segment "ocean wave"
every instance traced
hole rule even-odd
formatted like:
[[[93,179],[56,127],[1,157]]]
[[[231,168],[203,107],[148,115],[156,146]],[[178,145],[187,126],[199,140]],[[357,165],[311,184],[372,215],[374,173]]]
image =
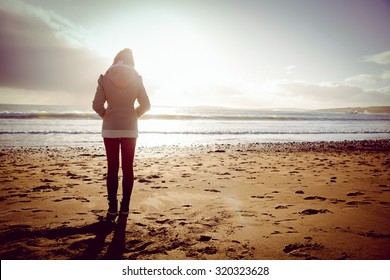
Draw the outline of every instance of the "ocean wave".
[[[258,121],[265,120],[263,121],[272,120],[276,120],[295,121],[303,118],[288,116],[279,116],[275,115],[263,116],[253,116],[231,115],[198,115],[176,114],[157,114],[155,115],[146,115],[142,116],[142,119],[147,120],[177,120],[188,121],[197,120],[226,121]]]
[[[94,134],[101,134],[101,132],[81,131],[0,131],[0,135],[47,135],[51,134],[62,135],[85,135],[89,134],[93,135]]]
[[[99,119],[99,118],[95,113],[83,112],[82,113],[76,112],[63,113],[41,112],[30,112],[26,113],[16,112],[0,112],[0,119]]]
[[[285,114],[281,113],[275,114],[265,114],[260,112],[257,114],[244,115],[236,114],[217,115],[212,114],[208,115],[200,114],[146,114],[140,118],[143,120],[180,121],[249,121],[247,122],[256,121],[333,121],[384,121],[390,122],[390,115],[370,115],[326,114],[313,113],[297,114]],[[0,119],[52,119],[97,120],[101,118],[94,112],[64,112],[60,113],[52,112],[12,112],[4,111],[0,113]]]
[[[366,130],[364,131],[200,131],[196,132],[190,131],[171,131],[167,132],[161,131],[141,131],[140,134],[173,135],[236,135],[234,136],[241,135],[317,135],[352,134],[383,134],[390,133],[390,130],[385,130],[381,131],[375,130]],[[52,134],[61,135],[96,135],[102,133],[99,131],[0,131],[0,135],[48,135]]]
[[[146,114],[140,118],[146,120],[180,120],[184,121],[199,120],[224,120],[229,121],[238,120],[245,121],[268,120],[294,120],[305,119],[303,118],[294,117],[288,116],[249,116],[221,115],[217,115],[175,114]],[[99,119],[100,117],[95,113],[63,113],[33,112],[29,113],[9,112],[0,112],[0,119]]]

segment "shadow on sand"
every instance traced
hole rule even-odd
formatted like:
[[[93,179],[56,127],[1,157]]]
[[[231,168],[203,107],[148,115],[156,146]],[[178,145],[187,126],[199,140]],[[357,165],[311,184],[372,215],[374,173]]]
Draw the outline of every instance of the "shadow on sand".
[[[110,260],[122,259],[125,249],[126,245],[125,241],[126,237],[126,233],[127,217],[123,218],[119,217],[117,224],[110,222],[103,221],[99,222],[96,228],[96,237],[92,239],[88,246],[80,257],[73,258],[79,260],[94,260],[100,258]],[[100,256],[105,248],[107,236],[114,230],[114,235],[110,243],[106,253],[102,256]]]
[[[55,259],[91,260],[100,259],[122,259],[126,245],[126,234],[127,218],[123,218],[118,220],[117,224],[104,221],[99,221],[91,224],[78,227],[63,227],[48,229],[41,229],[31,230],[31,226],[25,225],[21,225],[12,227],[6,232],[0,234],[0,238],[2,245],[12,248],[12,250],[3,251],[0,255],[0,259],[42,259],[43,255],[39,256],[35,255],[33,250],[26,250],[23,245],[18,245],[22,242],[41,244],[38,240],[50,240],[54,241],[82,235],[87,236],[95,235],[94,239],[84,239],[78,242],[75,248],[79,247],[79,254],[73,256],[68,254],[71,252],[56,251]],[[114,232],[113,237],[108,236]]]

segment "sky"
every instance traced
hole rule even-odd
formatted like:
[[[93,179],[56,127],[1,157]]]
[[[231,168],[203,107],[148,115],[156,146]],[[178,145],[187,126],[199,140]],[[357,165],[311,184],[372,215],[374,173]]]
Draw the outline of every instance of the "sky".
[[[153,106],[215,106],[249,108],[295,108],[310,109],[390,105],[390,0],[275,0],[271,1],[261,0],[213,0],[117,1],[67,0],[60,1],[44,0],[0,0],[0,103],[23,104],[45,104],[90,105],[94,96],[99,75],[104,73],[111,64],[117,52],[124,48],[132,48],[137,71],[142,75],[144,84]]]

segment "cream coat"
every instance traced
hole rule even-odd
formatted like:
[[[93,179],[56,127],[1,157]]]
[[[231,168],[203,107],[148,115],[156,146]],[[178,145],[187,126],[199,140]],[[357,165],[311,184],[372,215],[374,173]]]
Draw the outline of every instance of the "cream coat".
[[[141,76],[131,66],[120,63],[111,66],[105,75],[100,75],[96,92],[92,107],[103,120],[102,131],[102,136],[106,138],[134,138],[138,137],[138,118],[150,109],[150,102],[142,82]],[[134,107],[136,99],[140,106]],[[107,101],[107,107],[104,106]]]

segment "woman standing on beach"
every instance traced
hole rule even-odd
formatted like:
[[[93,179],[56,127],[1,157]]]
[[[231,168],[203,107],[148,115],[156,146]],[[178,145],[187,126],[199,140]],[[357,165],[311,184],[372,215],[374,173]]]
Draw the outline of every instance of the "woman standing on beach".
[[[106,152],[107,162],[107,182],[108,202],[107,221],[114,221],[118,214],[118,202],[117,197],[118,185],[119,159],[121,154],[122,171],[123,175],[122,184],[122,198],[119,213],[120,217],[127,219],[129,211],[130,199],[133,187],[134,181],[133,163],[138,132],[138,118],[150,109],[150,103],[142,81],[141,77],[134,68],[134,61],[132,51],[126,48],[118,53],[115,58],[113,64],[104,75],[100,75],[96,92],[93,102],[93,108],[99,116],[103,119],[102,132]],[[139,103],[139,107],[134,108],[135,100]],[[107,107],[103,106],[107,101]]]

